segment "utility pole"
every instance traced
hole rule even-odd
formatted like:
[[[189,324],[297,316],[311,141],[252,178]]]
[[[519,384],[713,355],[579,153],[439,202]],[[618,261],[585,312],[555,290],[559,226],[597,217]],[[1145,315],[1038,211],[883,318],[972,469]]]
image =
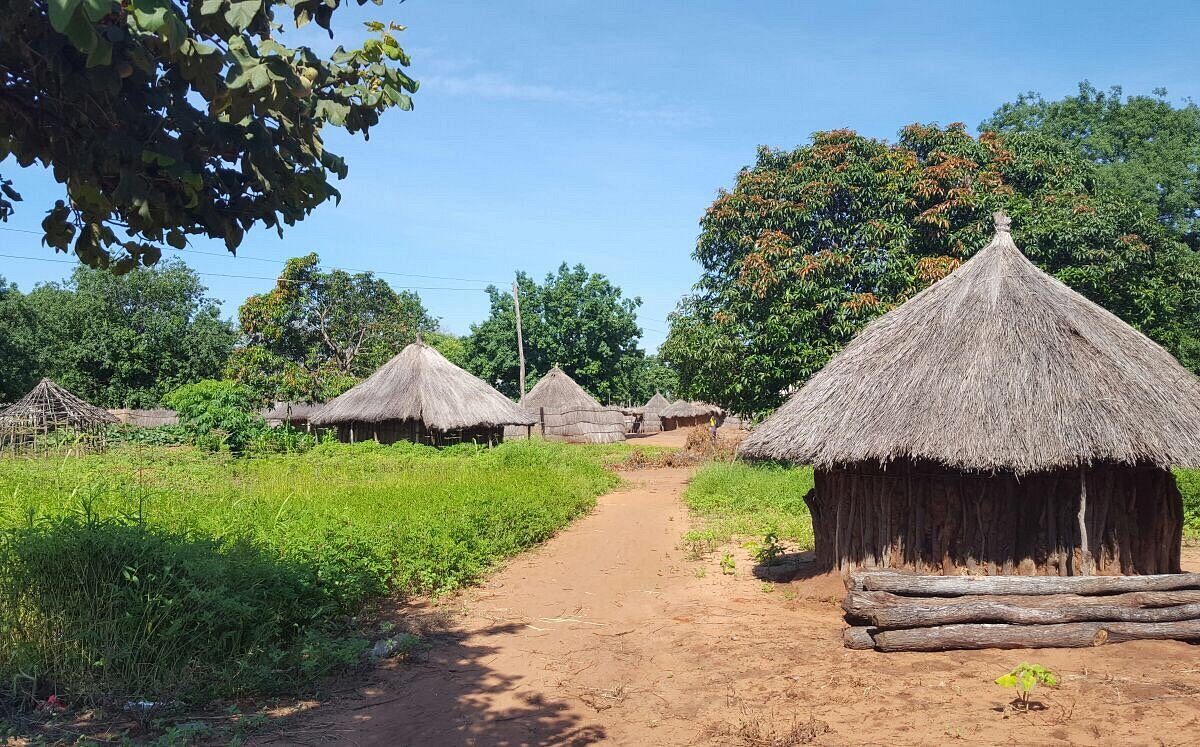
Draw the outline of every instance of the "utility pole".
[[[521,312],[519,300],[518,285],[515,280],[512,285],[512,291],[514,302],[518,351],[519,357],[519,386],[520,394],[519,401],[522,401],[525,393],[525,357],[523,347]]]

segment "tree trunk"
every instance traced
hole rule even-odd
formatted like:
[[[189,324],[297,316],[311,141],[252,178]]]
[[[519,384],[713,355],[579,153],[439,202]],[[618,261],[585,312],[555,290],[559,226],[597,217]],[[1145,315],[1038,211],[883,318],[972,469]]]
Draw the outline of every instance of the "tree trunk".
[[[916,596],[1015,595],[1076,594],[1091,595],[1146,591],[1166,591],[1186,589],[1200,589],[1200,573],[1183,573],[1137,576],[1103,576],[1053,577],[1019,576],[918,576],[895,573],[880,573],[864,572],[851,578],[852,588],[870,591],[883,591]]]
[[[1109,595],[1075,595],[1065,594],[1043,595],[975,595],[963,597],[908,597],[881,591],[852,591],[843,600],[843,608],[850,616],[863,617],[871,609],[916,604],[932,607],[951,607],[977,602],[1002,603],[1026,608],[1055,609],[1061,606],[1081,607],[1090,606],[1102,607],[1115,605],[1133,608],[1157,608],[1200,603],[1200,590],[1133,592]]]
[[[935,651],[994,648],[1000,649],[1060,647],[1080,648],[1134,640],[1200,640],[1200,619],[1175,622],[1150,623],[1128,622],[1100,622],[1041,625],[967,624],[896,630],[881,630],[872,636],[877,650],[887,652],[910,651]]]
[[[982,601],[972,598],[963,598],[955,605],[929,605],[918,602],[901,605],[866,608],[855,616],[878,628],[887,629],[922,627],[967,623],[1007,623],[1023,625],[1039,625],[1082,622],[1120,621],[1125,622],[1169,622],[1200,619],[1200,604],[1187,604],[1147,609],[1116,604],[1072,606],[1064,605],[1051,608],[1022,606],[1004,602]]]

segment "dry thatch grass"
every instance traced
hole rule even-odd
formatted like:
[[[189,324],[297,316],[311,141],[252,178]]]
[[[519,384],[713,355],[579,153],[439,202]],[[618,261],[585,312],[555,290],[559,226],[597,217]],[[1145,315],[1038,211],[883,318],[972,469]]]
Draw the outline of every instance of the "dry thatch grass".
[[[483,381],[451,363],[436,350],[419,341],[408,346],[371,376],[321,408],[310,418],[313,425],[331,425],[339,423],[379,423],[385,421],[414,421],[424,423],[427,428],[443,431],[510,425],[529,425],[535,421],[530,414]]]
[[[1100,463],[1200,466],[1200,381],[1162,348],[1112,314],[1034,266],[1014,245],[1005,216],[997,215],[997,231],[991,243],[953,273],[869,325],[743,444],[742,455],[829,467],[841,463],[929,460],[963,470],[1025,473]]]
[[[625,416],[621,409],[602,406],[577,383],[556,365],[522,398],[522,405],[533,417],[535,423],[539,423],[541,435],[549,439],[591,443],[610,443],[624,441],[626,428]]]

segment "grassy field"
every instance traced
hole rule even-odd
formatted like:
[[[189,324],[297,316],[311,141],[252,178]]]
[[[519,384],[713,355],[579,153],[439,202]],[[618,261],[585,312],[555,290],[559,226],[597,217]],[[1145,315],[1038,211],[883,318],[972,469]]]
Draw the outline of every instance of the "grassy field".
[[[690,509],[703,520],[701,527],[685,534],[684,541],[689,551],[697,555],[706,553],[733,539],[740,538],[761,540],[769,533],[777,536],[790,550],[812,549],[813,543],[811,520],[802,496],[813,486],[813,475],[810,467],[789,468],[772,465],[718,462],[706,465],[698,471],[687,487],[683,498]]]
[[[335,668],[355,662],[368,641],[347,634],[363,604],[386,593],[442,593],[475,581],[499,561],[545,539],[593,505],[595,497],[620,482],[603,464],[624,458],[626,449],[589,449],[537,442],[514,442],[489,451],[464,446],[440,450],[411,445],[322,445],[305,454],[239,459],[183,448],[124,448],[100,455],[60,460],[0,460],[0,650],[0,687],[19,700],[55,691],[98,702],[134,698],[191,700],[265,690],[289,691]]]

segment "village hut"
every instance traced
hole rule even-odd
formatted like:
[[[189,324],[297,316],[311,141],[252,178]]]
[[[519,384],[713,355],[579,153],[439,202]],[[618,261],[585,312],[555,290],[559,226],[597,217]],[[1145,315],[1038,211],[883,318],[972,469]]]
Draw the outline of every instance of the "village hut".
[[[264,409],[260,413],[269,427],[273,428],[285,426],[308,432],[312,429],[311,420],[320,409],[321,405],[302,402],[276,401],[272,407]]]
[[[0,412],[0,453],[8,452],[13,453],[42,448],[51,449],[48,437],[53,433],[68,437],[57,445],[72,450],[103,449],[106,425],[118,423],[117,418],[105,410],[92,405],[63,388],[48,378],[43,378],[27,395]]]
[[[120,424],[146,428],[178,425],[178,416],[175,410],[164,408],[134,409],[123,408],[107,410]]]
[[[679,400],[662,409],[660,416],[663,430],[673,430],[677,428],[706,425],[714,418],[720,423],[723,419],[724,413],[720,407],[706,403]]]
[[[1170,466],[1200,466],[1200,381],[1157,344],[1032,264],[1015,246],[1006,216],[997,213],[994,239],[956,271],[870,324],[741,445],[742,456],[814,465],[816,486],[806,497],[813,519],[818,563],[825,568],[888,567],[938,574],[1105,575],[1179,572],[1182,505]]]
[[[532,426],[533,418],[517,405],[483,381],[451,363],[435,349],[419,341],[409,345],[369,377],[319,409],[310,419],[313,426],[334,428],[340,440],[350,442],[372,440],[385,444],[405,440],[439,446],[462,442],[494,444],[502,440],[505,425]]]
[[[579,443],[611,443],[625,440],[625,416],[620,408],[602,406],[576,382],[556,365],[522,398],[522,405],[533,417],[537,424],[533,430],[548,439]]]
[[[647,435],[661,432],[663,428],[661,414],[671,403],[661,393],[657,392],[641,407],[636,409],[638,420],[636,426],[636,432]]]

